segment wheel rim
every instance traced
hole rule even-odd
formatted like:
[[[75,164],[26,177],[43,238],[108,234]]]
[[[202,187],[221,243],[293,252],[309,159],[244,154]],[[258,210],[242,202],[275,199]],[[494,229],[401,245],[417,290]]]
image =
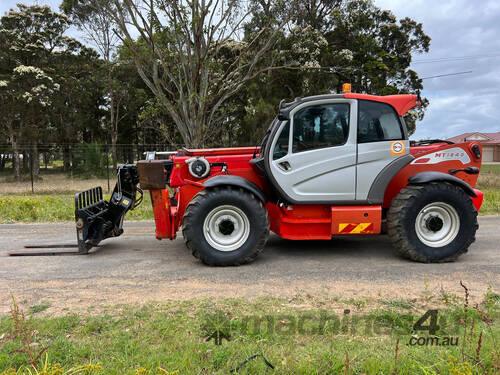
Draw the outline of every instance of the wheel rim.
[[[215,208],[207,215],[204,221],[203,230],[205,238],[210,245],[214,248],[221,251],[232,251],[237,249],[245,243],[249,236],[250,230],[250,224],[247,216],[240,208],[230,205],[224,205]]]
[[[447,245],[455,239],[459,231],[460,225],[460,219],[456,210],[451,205],[441,202],[435,202],[424,206],[417,216],[415,224],[415,229],[417,236],[421,242],[430,247],[442,247]]]

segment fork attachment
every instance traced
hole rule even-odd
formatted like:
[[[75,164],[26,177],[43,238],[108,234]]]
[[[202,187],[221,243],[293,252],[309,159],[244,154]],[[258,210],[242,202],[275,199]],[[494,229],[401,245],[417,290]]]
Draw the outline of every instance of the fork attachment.
[[[77,234],[78,252],[85,254],[93,247],[98,245],[105,238],[120,236],[123,232],[123,220],[126,213],[139,205],[142,201],[142,192],[137,186],[139,181],[137,171],[137,166],[134,164],[127,164],[118,166],[117,173],[117,179],[118,179],[109,201],[103,199],[102,187],[95,187],[85,191],[75,194],[75,217]],[[141,194],[137,200],[137,192]]]

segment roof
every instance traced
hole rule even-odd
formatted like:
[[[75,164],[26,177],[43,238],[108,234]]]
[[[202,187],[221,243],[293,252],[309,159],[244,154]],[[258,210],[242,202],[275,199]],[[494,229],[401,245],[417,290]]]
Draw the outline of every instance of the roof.
[[[339,99],[343,98],[352,99],[367,100],[386,103],[390,105],[395,109],[399,116],[404,116],[408,110],[412,109],[412,108],[421,104],[416,95],[405,94],[381,96],[355,93],[348,92],[350,93],[338,94],[328,94],[312,96],[301,98],[296,98],[295,101],[281,104],[280,110],[283,114],[288,115],[294,108],[303,103],[313,101],[325,99]]]
[[[345,93],[343,97],[347,98],[360,99],[364,100],[368,100],[386,103],[394,107],[397,112],[399,116],[403,116],[408,111],[416,106],[421,104],[416,95],[403,94],[399,95],[394,95],[380,96],[364,94],[352,93]]]
[[[456,143],[464,142],[466,140],[478,140],[482,144],[500,144],[500,132],[489,133],[475,132],[471,132],[469,133],[465,133],[446,139],[449,141]]]

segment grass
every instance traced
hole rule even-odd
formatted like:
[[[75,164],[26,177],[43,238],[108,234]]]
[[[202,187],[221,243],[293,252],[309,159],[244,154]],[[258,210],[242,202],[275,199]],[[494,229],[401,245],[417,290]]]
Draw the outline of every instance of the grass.
[[[74,221],[74,194],[66,194],[48,195],[41,194],[35,195],[28,194],[20,195],[0,196],[0,223],[33,222],[57,222]],[[152,208],[149,194],[145,191],[143,203],[135,209],[127,213],[127,220],[153,220]],[[105,199],[109,199],[108,195]]]
[[[476,188],[482,190],[484,194],[484,200],[480,212],[481,215],[500,215],[500,164],[485,164],[487,165],[482,165]]]
[[[44,301],[38,305],[30,306],[28,309],[28,313],[30,314],[34,314],[42,312],[48,309],[51,305],[49,302]]]
[[[457,346],[409,346],[412,337],[429,337],[425,331],[412,332],[413,325],[423,314],[422,308],[409,312],[401,300],[386,302],[390,309],[365,303],[370,299],[363,299],[361,311],[334,313],[331,299],[316,296],[310,310],[298,308],[285,299],[264,297],[251,302],[241,299],[175,301],[137,306],[127,305],[115,306],[95,315],[73,313],[64,316],[54,317],[33,312],[24,318],[20,312],[0,318],[0,334],[11,338],[0,340],[0,370],[17,369],[27,365],[28,358],[38,358],[33,362],[40,367],[46,356],[50,364],[60,363],[66,369],[92,364],[100,364],[92,372],[98,374],[174,374],[227,374],[245,360],[255,355],[261,355],[274,365],[276,374],[493,374],[500,369],[500,360],[497,343],[500,339],[498,294],[489,292],[477,308],[468,307],[461,298],[458,304],[448,303],[439,309],[439,329],[435,335],[441,339],[450,336],[458,339]],[[241,367],[240,374],[263,374],[271,372],[261,357],[257,357]],[[30,335],[34,332],[33,336],[23,339],[20,332]],[[31,351],[31,357],[20,348]]]

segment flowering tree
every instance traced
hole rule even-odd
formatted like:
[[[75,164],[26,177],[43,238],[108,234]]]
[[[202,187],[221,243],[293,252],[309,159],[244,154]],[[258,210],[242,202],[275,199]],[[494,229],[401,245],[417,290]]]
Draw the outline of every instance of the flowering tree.
[[[3,111],[8,114],[3,124],[6,129],[13,149],[14,173],[16,179],[20,179],[19,162],[19,147],[31,147],[33,159],[33,171],[36,177],[39,169],[38,142],[55,130],[55,113],[68,109],[63,102],[54,97],[67,75],[68,61],[80,56],[86,59],[91,58],[88,50],[80,43],[64,35],[70,24],[67,16],[54,12],[47,6],[30,6],[19,4],[17,10],[11,10],[0,19],[0,71]],[[48,128],[49,116],[52,120],[52,127]],[[80,70],[85,66],[81,63]]]
[[[16,181],[20,180],[19,149],[19,142],[25,137],[32,140],[32,145],[33,155],[37,155],[37,141],[41,127],[40,125],[47,121],[46,112],[47,114],[47,108],[51,106],[53,97],[59,90],[60,86],[49,76],[41,69],[31,66],[20,65],[13,69],[10,80],[0,80],[0,100],[4,109],[4,123],[12,145],[13,153],[14,175]],[[38,175],[39,164],[34,162],[34,175]]]

